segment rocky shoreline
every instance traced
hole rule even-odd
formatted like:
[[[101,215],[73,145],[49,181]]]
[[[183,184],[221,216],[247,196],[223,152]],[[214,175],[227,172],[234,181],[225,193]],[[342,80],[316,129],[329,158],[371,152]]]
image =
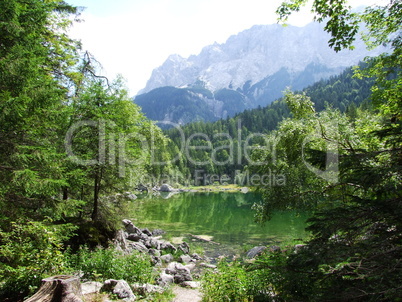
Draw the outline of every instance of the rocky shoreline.
[[[101,301],[106,302],[111,301],[107,298],[109,294],[123,301],[130,302],[137,300],[138,297],[145,298],[151,295],[164,293],[168,289],[175,285],[185,288],[198,289],[201,284],[197,281],[193,281],[200,277],[202,269],[216,269],[216,266],[204,261],[205,259],[196,253],[191,253],[189,245],[185,242],[175,245],[161,238],[164,231],[158,229],[151,231],[147,229],[141,229],[137,227],[128,219],[123,220],[124,229],[118,231],[114,240],[115,248],[122,253],[127,255],[136,252],[150,254],[152,265],[158,273],[154,284],[138,284],[140,283],[129,284],[124,280],[117,280],[111,279],[107,280],[102,283],[93,281],[81,282],[80,276],[55,276],[42,280],[42,285],[38,292],[33,296],[24,302],[36,302],[45,301],[44,298],[52,297],[61,302],[80,302],[87,301],[88,297],[104,294]],[[50,293],[48,289],[52,289]]]
[[[186,241],[179,244],[174,244],[162,238],[164,231],[160,229],[156,229],[152,231],[146,228],[141,229],[134,225],[131,220],[125,219],[122,221],[124,228],[118,231],[113,242],[116,249],[122,253],[128,255],[134,252],[138,252],[150,255],[152,264],[157,274],[155,280],[155,284],[141,284],[139,283],[129,284],[124,280],[117,280],[111,279],[107,280],[102,283],[93,281],[81,282],[80,276],[56,276],[42,280],[42,286],[36,294],[24,302],[40,302],[43,297],[43,292],[50,288],[54,287],[53,283],[63,287],[56,292],[63,292],[66,299],[59,297],[57,301],[64,302],[80,302],[87,301],[86,297],[90,297],[101,294],[105,294],[101,301],[108,302],[108,296],[112,295],[117,298],[127,302],[135,301],[139,297],[144,298],[157,294],[161,294],[174,286],[179,286],[184,288],[195,289],[200,288],[200,281],[195,281],[200,279],[202,272],[206,269],[213,270],[217,269],[216,265],[212,264],[210,259],[191,252],[189,244]],[[263,252],[268,247],[258,246],[248,251],[246,258],[254,258]],[[214,241],[210,244],[217,244]]]
[[[120,230],[117,235],[115,241],[116,247],[124,253],[130,253],[135,250],[140,252],[147,253],[151,256],[153,265],[161,270],[159,277],[156,281],[158,286],[165,287],[175,283],[187,287],[196,287],[196,284],[191,283],[194,279],[192,273],[197,268],[202,267],[215,268],[217,267],[209,263],[201,262],[205,259],[196,253],[191,253],[189,245],[185,242],[175,245],[168,241],[164,240],[161,236],[164,232],[159,229],[153,230],[152,232],[147,229],[141,229],[136,227],[130,220],[126,219],[122,221],[126,230]]]
[[[137,189],[141,192],[169,193],[173,194],[178,193],[188,193],[209,192],[235,192],[248,193],[251,189],[247,187],[241,187],[234,185],[218,185],[198,186],[186,187],[176,188],[166,183],[159,186],[155,186],[151,187],[143,185],[140,185]]]

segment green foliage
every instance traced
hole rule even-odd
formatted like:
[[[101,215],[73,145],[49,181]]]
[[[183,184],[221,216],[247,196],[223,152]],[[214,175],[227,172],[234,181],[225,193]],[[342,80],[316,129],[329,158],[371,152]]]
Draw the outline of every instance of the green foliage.
[[[249,279],[246,272],[240,263],[236,261],[229,263],[223,258],[218,265],[218,270],[214,271],[207,271],[203,277],[203,292],[204,294],[203,301],[253,301],[248,289]]]
[[[290,91],[288,88],[285,92],[284,100],[286,104],[290,110],[293,115],[295,119],[307,118],[309,116],[313,115],[315,112],[314,105],[310,98],[308,97],[304,94],[295,94]]]
[[[70,228],[60,223],[56,225],[52,220],[61,218],[56,205],[62,187],[67,184],[63,172],[63,155],[61,151],[60,126],[66,122],[67,113],[65,109],[65,104],[72,81],[73,72],[72,68],[78,61],[79,44],[67,37],[66,30],[71,23],[70,15],[78,13],[76,9],[62,1],[52,0],[47,1],[33,0],[23,1],[12,0],[0,2],[0,38],[1,42],[0,61],[0,203],[2,210],[0,224],[0,243],[1,281],[2,294],[8,297],[23,297],[36,287],[44,275],[58,272],[63,267],[63,256],[60,251],[62,243],[72,233]],[[67,207],[72,208],[77,206],[72,200]]]
[[[330,46],[338,51],[344,48],[353,48],[353,42],[356,38],[358,34],[358,29],[364,25],[365,30],[361,37],[366,41],[367,46],[371,48],[381,45],[388,45],[391,49],[389,53],[383,54],[373,59],[368,60],[369,68],[359,75],[362,75],[376,78],[376,84],[373,90],[375,103],[384,113],[399,116],[401,83],[400,84],[401,72],[401,64],[402,56],[400,51],[401,47],[401,37],[400,32],[401,28],[402,8],[400,1],[394,1],[390,0],[388,4],[372,6],[367,6],[363,12],[355,13],[346,5],[346,1],[332,2],[328,2],[317,0],[312,3],[312,10],[316,15],[316,19],[320,22],[326,22],[325,30],[330,33],[332,37],[329,42]],[[304,0],[290,0],[282,3],[277,12],[281,20],[286,21],[289,15],[295,11],[299,11],[301,7],[308,3]]]
[[[151,151],[156,148],[158,158],[167,157],[163,152],[164,138],[160,130],[144,117],[137,106],[132,103],[120,79],[110,83],[106,78],[96,75],[97,70],[96,60],[86,53],[80,58],[80,43],[69,38],[66,31],[78,13],[78,9],[60,0],[11,0],[0,2],[0,194],[0,286],[5,296],[26,296],[46,274],[57,274],[63,269],[64,261],[61,247],[73,234],[68,222],[75,223],[75,228],[95,230],[93,239],[109,241],[118,212],[124,210],[123,203],[109,198],[119,192],[132,190],[138,182],[139,176],[150,169]],[[78,131],[72,134],[73,147],[68,150],[69,127],[90,123],[88,127],[78,127]],[[133,259],[129,259],[126,266],[135,271]],[[142,270],[146,261],[139,261],[138,269]],[[68,151],[73,151],[77,154],[75,160]],[[91,216],[95,222],[89,225],[88,221]]]
[[[334,300],[339,301],[400,301],[402,236],[401,229],[402,213],[400,209],[401,197],[401,145],[402,147],[400,114],[401,106],[400,32],[401,26],[400,21],[402,6],[399,1],[392,1],[386,6],[369,7],[363,13],[357,14],[351,13],[343,2],[328,2],[316,0],[313,4],[313,9],[318,15],[319,21],[328,16],[326,29],[333,34],[330,43],[337,50],[350,46],[356,34],[357,20],[365,21],[368,30],[365,37],[370,47],[385,43],[390,45],[392,51],[367,62],[368,68],[356,72],[357,79],[367,75],[375,80],[372,97],[374,106],[378,113],[366,112],[352,107],[348,109],[347,116],[339,115],[331,118],[334,123],[338,124],[339,136],[332,136],[322,130],[322,140],[337,142],[339,158],[339,180],[331,184],[322,183],[317,185],[313,178],[307,178],[303,186],[317,200],[324,198],[330,201],[316,208],[314,215],[308,221],[312,237],[302,249],[294,252],[270,257],[261,264],[260,269],[267,269],[266,276],[281,276],[271,279],[272,287],[277,291],[278,299],[310,301]],[[326,152],[314,142],[308,147],[309,161],[320,167]],[[282,18],[292,11],[296,11],[308,1],[295,0],[283,4],[279,9]],[[303,122],[307,124],[318,117],[310,117]],[[265,207],[272,206],[271,199],[267,199]],[[342,122],[346,119],[350,124]]]
[[[88,189],[83,194],[82,187],[69,185],[69,197],[77,199],[81,198],[88,202],[92,200],[91,207],[91,218],[96,221],[99,217],[100,200],[102,195],[111,194],[119,190],[128,190],[137,183],[140,175],[145,173],[147,164],[149,164],[151,152],[151,142],[156,146],[163,140],[158,129],[147,120],[140,112],[138,107],[130,101],[127,92],[123,89],[121,81],[117,80],[112,85],[106,86],[103,80],[89,78],[83,82],[77,97],[71,105],[72,113],[69,123],[70,127],[66,131],[69,135],[67,145],[70,154],[67,168],[71,171],[81,170],[81,185]],[[76,182],[75,171],[69,181]]]
[[[329,109],[316,114],[312,114],[304,118],[283,120],[276,131],[267,136],[268,147],[255,150],[252,155],[253,160],[264,162],[257,166],[248,166],[251,172],[263,175],[270,172],[285,175],[285,180],[282,185],[274,186],[270,184],[260,187],[264,196],[264,202],[255,206],[257,213],[257,220],[262,221],[270,217],[272,212],[276,210],[297,209],[314,209],[327,206],[343,196],[341,191],[333,195],[321,194],[317,197],[318,192],[330,190],[339,178],[338,160],[346,152],[338,147],[353,148],[361,148],[365,143],[354,134],[350,119],[336,110]],[[374,125],[375,117],[367,112],[361,114],[365,120],[372,120],[370,127]],[[360,118],[355,123],[360,125]],[[361,132],[367,131],[361,128]],[[363,122],[364,127],[368,125]]]
[[[52,207],[53,201],[51,197],[55,195],[65,183],[60,163],[62,156],[58,146],[59,125],[65,122],[66,114],[63,103],[70,83],[71,68],[78,60],[78,44],[67,37],[65,31],[70,23],[67,15],[76,13],[76,9],[60,1],[41,1],[33,0],[25,1],[11,0],[1,2],[1,36],[2,46],[0,52],[0,124],[2,125],[0,133],[0,151],[2,155],[0,161],[0,203],[3,209],[10,208],[6,205],[11,202],[18,205],[5,212],[5,216],[16,217],[22,214],[26,215],[34,209],[36,216],[41,216],[40,209]]]
[[[299,120],[285,120],[280,124],[277,135],[276,152],[276,160],[270,164],[260,167],[261,171],[282,167],[287,175],[286,186],[276,188],[268,187],[264,188],[266,201],[256,207],[259,219],[263,220],[270,217],[269,213],[279,208],[301,208],[310,207],[316,211],[309,221],[313,237],[301,251],[278,259],[285,262],[279,265],[270,265],[267,274],[271,276],[280,275],[281,279],[270,281],[284,300],[297,300],[320,301],[324,299],[357,300],[384,300],[397,297],[398,285],[401,280],[398,254],[401,249],[401,238],[399,232],[402,214],[399,209],[400,175],[400,162],[399,153],[401,141],[395,129],[400,129],[399,123],[392,127],[382,124],[381,116],[358,110],[352,124],[345,115],[328,110],[314,116]],[[306,160],[322,170],[322,162],[328,154],[322,144],[327,141],[336,142],[339,161],[339,178],[335,183],[324,180],[320,174],[308,167],[301,157],[303,153],[300,147],[307,137]],[[257,152],[256,157],[266,156],[269,160],[270,150],[265,153]],[[318,125],[319,135],[314,135],[314,124]],[[333,130],[328,126],[335,125]]]
[[[276,272],[267,268],[272,266],[277,268],[286,261],[280,258],[281,252],[269,254],[264,254],[258,258],[254,263],[243,263],[236,259],[232,262],[227,262],[226,258],[221,260],[218,265],[218,269],[213,271],[211,270],[206,272],[203,277],[203,292],[204,294],[203,301],[275,301],[274,289],[271,284],[275,281],[284,279],[281,272]]]
[[[63,240],[69,237],[74,229],[73,225],[55,226],[47,222],[37,222],[21,219],[11,224],[11,231],[0,230],[0,280],[0,297],[5,297],[9,298],[16,297],[24,297],[36,290],[43,278],[53,274],[56,274],[63,270],[65,265],[65,259],[61,249]]]
[[[339,51],[344,48],[353,48],[352,44],[355,39],[358,32],[360,19],[358,15],[351,12],[346,5],[346,1],[342,0],[334,2],[329,2],[318,0],[313,2],[312,7],[312,11],[316,16],[316,20],[320,22],[326,21],[325,31],[331,34],[332,37],[329,41],[329,45],[334,48],[335,51]],[[280,20],[286,21],[291,13],[299,11],[302,6],[306,5],[307,0],[293,0],[289,1],[283,2],[277,11]]]
[[[100,280],[115,279],[119,280],[122,279],[130,283],[136,282],[143,283],[150,283],[154,278],[153,271],[149,256],[136,252],[125,255],[117,250],[113,247],[107,248],[97,248],[93,250],[83,247],[75,254],[68,255],[69,261],[68,259],[69,270],[82,273],[84,279],[97,281]]]
[[[164,131],[172,141],[167,144],[167,151],[171,154],[170,158],[175,158],[181,151],[190,137],[192,138],[189,142],[191,146],[207,146],[206,150],[187,150],[189,154],[183,154],[175,163],[175,172],[183,177],[178,180],[183,183],[187,180],[186,176],[195,175],[196,171],[202,169],[207,174],[230,175],[232,183],[243,169],[250,165],[248,156],[246,157],[244,146],[247,138],[251,138],[247,143],[251,147],[259,146],[263,147],[268,145],[262,136],[251,137],[255,134],[267,134],[278,128],[279,123],[290,116],[290,111],[285,101],[290,98],[285,97],[265,107],[247,110],[232,117],[212,123],[200,122],[192,123],[181,127],[182,133],[177,128]],[[342,112],[347,112],[352,117],[356,117],[356,110],[360,105],[370,109],[369,101],[373,79],[363,79],[355,78],[353,69],[349,68],[339,75],[326,80],[319,81],[303,90],[301,99],[309,99],[307,108],[304,108],[305,113],[321,112],[327,108],[338,109]],[[298,99],[298,93],[288,93],[292,100]],[[191,136],[197,133],[202,133],[202,136]],[[362,64],[361,68],[362,72],[366,66]],[[198,166],[193,163],[204,163]],[[183,134],[187,141],[183,141]],[[237,184],[241,184],[237,177]],[[212,150],[217,150],[213,155]],[[211,159],[215,159],[215,165]],[[211,146],[211,151],[208,146]]]

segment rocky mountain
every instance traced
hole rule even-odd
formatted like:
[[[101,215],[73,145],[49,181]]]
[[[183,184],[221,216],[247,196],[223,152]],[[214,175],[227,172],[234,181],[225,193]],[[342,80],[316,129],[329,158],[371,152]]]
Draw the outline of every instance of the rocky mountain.
[[[323,31],[323,24],[311,23],[303,27],[272,25],[257,25],[236,35],[231,36],[225,43],[206,46],[199,55],[193,55],[188,58],[183,58],[178,55],[172,55],[159,67],[154,70],[146,86],[135,99],[149,118],[156,120],[166,120],[181,123],[185,123],[196,120],[214,120],[227,117],[248,108],[267,105],[279,97],[287,86],[299,90],[319,80],[339,73],[348,67],[356,64],[367,56],[376,56],[385,49],[377,49],[369,52],[362,41],[356,41],[354,50],[344,50],[337,53],[328,47],[329,35]]]

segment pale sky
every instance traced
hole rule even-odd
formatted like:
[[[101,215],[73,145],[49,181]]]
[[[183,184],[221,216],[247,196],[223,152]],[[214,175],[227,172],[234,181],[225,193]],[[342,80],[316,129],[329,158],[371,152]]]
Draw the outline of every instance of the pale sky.
[[[144,88],[153,70],[159,66],[172,54],[178,54],[185,58],[192,54],[199,54],[202,48],[215,42],[223,43],[231,36],[258,24],[272,24],[277,22],[275,10],[283,0],[112,0],[66,0],[69,4],[86,7],[80,18],[85,21],[74,25],[69,35],[83,42],[83,49],[89,51],[103,66],[103,73],[111,79],[120,73],[125,79],[131,95],[136,95],[139,90]],[[298,26],[302,26],[312,21],[312,17],[309,13],[309,8],[292,16],[287,23]],[[349,0],[350,4],[354,7],[371,4],[377,0]]]

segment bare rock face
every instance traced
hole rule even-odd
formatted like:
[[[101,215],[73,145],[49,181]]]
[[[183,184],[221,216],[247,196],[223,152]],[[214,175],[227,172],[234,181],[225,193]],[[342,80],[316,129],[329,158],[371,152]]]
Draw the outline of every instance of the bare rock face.
[[[369,50],[362,39],[356,39],[353,51],[346,49],[335,53],[328,45],[329,34],[323,30],[323,23],[313,22],[303,27],[290,26],[284,27],[278,24],[258,25],[232,36],[223,44],[217,43],[204,47],[199,54],[184,58],[178,55],[172,55],[160,66],[154,70],[144,89],[139,92],[134,101],[139,105],[146,116],[155,121],[171,122],[180,125],[196,121],[215,121],[260,106],[266,106],[282,96],[286,86],[298,91],[320,80],[339,74],[346,68],[356,65],[367,56],[376,56],[390,49],[382,46]]]
[[[180,87],[193,84],[202,81],[210,91],[216,91],[225,88],[230,88],[235,90],[244,88],[247,82],[252,85],[259,82],[283,69],[287,69],[293,74],[303,71],[309,64],[321,64],[327,68],[326,77],[337,73],[344,68],[354,65],[369,55],[374,56],[383,52],[384,48],[380,47],[371,51],[367,50],[363,41],[359,39],[354,43],[355,51],[343,50],[336,53],[328,46],[329,35],[323,29],[324,25],[317,22],[312,22],[303,27],[290,26],[284,27],[278,24],[264,25],[256,25],[251,28],[232,36],[224,43],[220,44],[216,43],[204,47],[199,54],[184,58],[178,55],[172,55],[160,66],[154,70],[144,89],[138,93],[142,94],[157,88],[169,86]],[[320,73],[315,75],[320,78]]]

